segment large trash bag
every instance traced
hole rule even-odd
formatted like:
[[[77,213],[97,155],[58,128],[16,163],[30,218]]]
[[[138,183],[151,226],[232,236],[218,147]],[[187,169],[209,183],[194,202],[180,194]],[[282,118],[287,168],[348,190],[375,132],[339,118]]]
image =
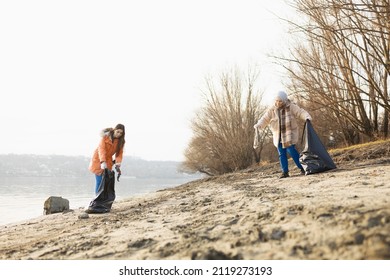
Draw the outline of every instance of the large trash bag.
[[[336,166],[329,154],[316,133],[310,121],[306,121],[302,140],[305,140],[305,144],[304,148],[300,154],[299,160],[301,164],[305,171],[305,174],[308,175],[322,172],[336,168]]]
[[[104,174],[96,195],[94,199],[90,203],[88,209],[85,211],[88,213],[105,213],[110,212],[113,203],[116,197],[115,192],[115,172],[105,169]]]

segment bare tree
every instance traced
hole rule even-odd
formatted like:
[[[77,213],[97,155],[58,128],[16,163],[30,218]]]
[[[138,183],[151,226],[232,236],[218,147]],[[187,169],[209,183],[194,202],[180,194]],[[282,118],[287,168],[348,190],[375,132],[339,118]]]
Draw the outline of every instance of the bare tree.
[[[352,144],[361,141],[362,135],[371,140],[381,136],[388,137],[388,123],[390,107],[388,96],[388,84],[390,65],[389,55],[390,41],[390,9],[388,0],[296,0],[295,4],[298,12],[307,18],[305,24],[290,23],[297,29],[305,34],[306,41],[291,50],[291,57],[281,59],[290,74],[291,80],[291,87],[298,97],[308,103],[320,113],[327,121],[322,123],[322,131],[327,131],[328,137],[341,138],[345,144]]]
[[[261,94],[255,88],[255,83],[259,73],[252,71],[248,71],[245,80],[242,75],[237,69],[222,74],[219,80],[219,87],[215,86],[212,78],[206,78],[206,90],[204,93],[204,99],[205,103],[192,121],[192,126],[193,136],[185,152],[185,160],[183,164],[183,169],[205,173],[209,175],[216,175],[231,172],[245,168],[249,166],[253,163],[254,155],[253,147],[254,131],[253,127],[261,111]]]

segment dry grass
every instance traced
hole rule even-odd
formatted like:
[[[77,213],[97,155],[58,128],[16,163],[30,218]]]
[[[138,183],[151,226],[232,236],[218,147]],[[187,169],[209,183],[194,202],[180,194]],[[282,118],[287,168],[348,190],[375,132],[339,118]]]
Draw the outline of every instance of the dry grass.
[[[337,164],[350,163],[354,163],[358,162],[362,163],[367,160],[380,159],[388,160],[390,157],[390,139],[385,140],[380,140],[366,143],[337,149],[329,150],[329,153],[333,159]]]
[[[361,144],[354,145],[346,147],[338,148],[334,149],[330,149],[329,152],[331,154],[336,154],[344,152],[349,150],[353,150],[369,148],[373,146],[384,145],[390,145],[390,139],[381,139],[383,140],[372,141],[374,142],[369,142]]]

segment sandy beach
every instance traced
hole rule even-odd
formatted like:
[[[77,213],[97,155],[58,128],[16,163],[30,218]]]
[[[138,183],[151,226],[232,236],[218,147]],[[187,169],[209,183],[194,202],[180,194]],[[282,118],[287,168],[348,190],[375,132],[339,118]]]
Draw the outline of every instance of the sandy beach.
[[[84,209],[73,209],[68,212],[43,216],[17,224],[0,226],[0,259],[7,260],[30,259],[67,259],[71,260],[94,259],[116,259],[151,260],[174,259],[181,260],[202,259],[285,260],[289,259],[304,260],[333,260],[390,259],[390,167],[389,146],[387,142],[381,145],[365,147],[360,150],[346,150],[332,155],[338,167],[334,170],[314,175],[302,176],[291,166],[291,178],[279,179],[279,164],[256,165],[246,170],[222,176],[207,178],[150,194],[114,202],[112,212],[105,214],[91,214],[84,218]]]

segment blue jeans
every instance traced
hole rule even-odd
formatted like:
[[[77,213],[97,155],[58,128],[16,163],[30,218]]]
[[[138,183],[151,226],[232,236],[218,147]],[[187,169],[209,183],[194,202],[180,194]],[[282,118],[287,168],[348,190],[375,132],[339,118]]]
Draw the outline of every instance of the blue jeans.
[[[303,168],[301,164],[299,162],[299,154],[296,149],[295,146],[296,145],[292,145],[287,148],[283,148],[281,143],[279,143],[278,147],[279,159],[281,167],[283,172],[287,172],[289,171],[288,166],[287,152],[289,153],[296,165],[299,169],[302,169]]]
[[[103,177],[103,175],[97,175],[95,174],[96,183],[95,188],[95,194],[99,193],[98,192],[99,187]]]

